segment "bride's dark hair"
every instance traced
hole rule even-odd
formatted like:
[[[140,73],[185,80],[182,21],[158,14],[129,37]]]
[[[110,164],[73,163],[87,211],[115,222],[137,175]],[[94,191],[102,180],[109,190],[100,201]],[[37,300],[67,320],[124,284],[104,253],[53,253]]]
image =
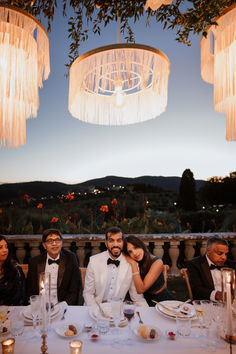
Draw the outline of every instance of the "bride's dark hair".
[[[0,236],[0,241],[4,240],[7,244],[8,250],[8,255],[6,259],[3,264],[4,277],[7,281],[8,280],[15,276],[15,275],[17,271],[15,265],[15,261],[13,260],[12,259],[10,252],[9,244],[5,236],[1,235]]]
[[[152,263],[150,253],[147,248],[143,241],[137,237],[133,235],[128,235],[124,240],[124,252],[126,255],[130,255],[129,254],[127,250],[127,243],[131,243],[134,247],[135,248],[142,248],[144,252],[144,254],[143,259],[139,262],[140,272],[141,277],[143,280],[145,276],[148,272],[150,268]]]

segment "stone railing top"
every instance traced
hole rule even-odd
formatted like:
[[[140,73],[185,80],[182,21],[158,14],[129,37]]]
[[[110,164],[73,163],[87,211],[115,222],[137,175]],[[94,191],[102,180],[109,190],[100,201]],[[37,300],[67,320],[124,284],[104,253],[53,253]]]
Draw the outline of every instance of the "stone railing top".
[[[171,240],[196,240],[194,239],[201,240],[208,239],[209,237],[216,236],[229,239],[236,239],[236,232],[226,232],[224,233],[187,233],[159,234],[133,234],[136,236],[141,238],[145,240],[157,240],[159,239],[168,241]],[[106,235],[102,234],[63,234],[62,236],[64,240],[69,240],[74,241],[79,240],[100,241],[104,241]],[[15,241],[24,239],[31,241],[41,241],[42,235],[38,234],[39,235],[5,235],[9,241]]]

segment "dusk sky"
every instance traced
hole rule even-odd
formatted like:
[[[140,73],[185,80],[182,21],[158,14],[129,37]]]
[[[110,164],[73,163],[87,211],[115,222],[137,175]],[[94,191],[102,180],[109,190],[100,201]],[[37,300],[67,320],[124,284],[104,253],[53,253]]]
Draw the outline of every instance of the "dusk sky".
[[[213,86],[203,81],[200,72],[200,36],[192,36],[192,46],[188,47],[175,41],[175,32],[168,30],[163,30],[161,25],[152,21],[150,27],[146,27],[143,20],[132,27],[135,34],[136,43],[150,45],[164,52],[169,57],[171,69],[169,79],[168,102],[166,112],[152,120],[137,124],[125,126],[111,127],[88,124],[72,117],[68,110],[68,100],[69,78],[65,77],[66,71],[65,64],[68,60],[69,42],[67,38],[67,20],[58,12],[52,25],[52,32],[49,36],[51,72],[49,78],[39,92],[40,98],[40,106],[37,119],[27,119],[26,144],[20,148],[0,150],[0,183],[23,182],[39,180],[44,181],[58,181],[68,183],[77,183],[96,178],[112,175],[128,177],[133,177],[145,175],[162,176],[181,176],[185,168],[190,168],[194,175],[195,179],[206,179],[213,176],[225,176],[236,169],[236,142],[226,142],[225,137],[226,116],[215,112],[213,102]],[[82,44],[80,51],[81,55],[89,50],[105,45],[116,43],[116,22],[103,30],[100,37],[90,33],[88,41]],[[120,43],[124,41],[120,35]]]

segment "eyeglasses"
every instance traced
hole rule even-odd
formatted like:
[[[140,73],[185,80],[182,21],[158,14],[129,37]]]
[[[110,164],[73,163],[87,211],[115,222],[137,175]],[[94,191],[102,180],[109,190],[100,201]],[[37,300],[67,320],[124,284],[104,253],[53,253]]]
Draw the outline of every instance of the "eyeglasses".
[[[45,241],[46,243],[51,245],[52,244],[54,243],[57,244],[61,243],[63,241],[59,238],[55,238],[57,239],[49,239]]]

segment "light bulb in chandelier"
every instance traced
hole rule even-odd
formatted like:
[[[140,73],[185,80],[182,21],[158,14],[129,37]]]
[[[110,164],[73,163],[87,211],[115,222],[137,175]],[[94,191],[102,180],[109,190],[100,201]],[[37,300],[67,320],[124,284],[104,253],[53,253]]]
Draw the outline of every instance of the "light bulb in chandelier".
[[[124,106],[126,102],[126,94],[123,90],[123,85],[122,80],[119,80],[119,79],[115,81],[114,86],[115,87],[113,97],[113,104],[116,108],[120,108],[124,107]]]

